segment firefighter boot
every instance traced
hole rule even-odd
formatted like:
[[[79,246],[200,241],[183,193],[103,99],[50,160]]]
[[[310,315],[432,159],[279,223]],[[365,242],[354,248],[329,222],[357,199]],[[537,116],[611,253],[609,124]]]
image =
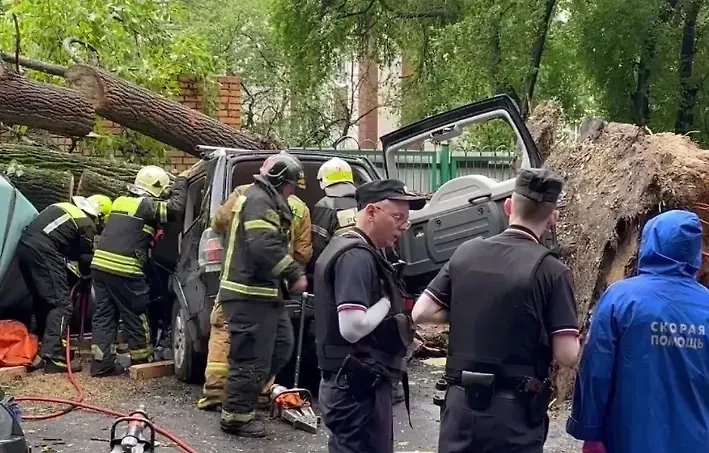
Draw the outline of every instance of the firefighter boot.
[[[44,373],[47,374],[61,373],[65,373],[69,371],[69,365],[71,368],[71,372],[74,373],[80,372],[82,369],[82,365],[80,359],[71,360],[68,367],[66,361],[59,361],[51,359],[46,359],[44,367]]]
[[[252,414],[244,414],[230,413],[222,410],[220,424],[220,428],[227,433],[233,434],[244,437],[259,438],[266,437],[266,431],[264,422],[258,419]]]
[[[221,410],[222,402],[220,398],[215,396],[204,396],[198,400],[197,405],[198,409],[208,411],[216,411]]]

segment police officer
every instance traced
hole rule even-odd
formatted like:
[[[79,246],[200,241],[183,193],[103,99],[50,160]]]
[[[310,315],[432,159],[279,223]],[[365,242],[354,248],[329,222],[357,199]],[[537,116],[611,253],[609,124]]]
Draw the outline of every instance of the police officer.
[[[90,273],[90,264],[93,252],[94,235],[98,232],[96,223],[106,212],[106,206],[99,207],[96,196],[88,198],[74,196],[71,203],[67,202],[57,203],[47,207],[33,219],[23,232],[17,248],[17,256],[19,267],[27,286],[33,297],[33,305],[39,334],[42,338],[40,354],[45,363],[45,373],[67,372],[69,365],[74,373],[81,370],[80,361],[66,364],[66,333],[72,317],[73,309],[68,280],[68,261],[77,261],[81,275],[89,277]]]
[[[133,184],[128,185],[128,190],[135,196],[121,196],[113,202],[111,212],[98,244],[91,264],[96,306],[92,321],[92,348],[93,358],[91,366],[91,376],[108,376],[123,373],[124,369],[116,361],[115,341],[117,334],[119,316],[123,321],[132,364],[152,361],[153,351],[149,325],[146,312],[149,304],[149,289],[143,270],[147,261],[159,227],[180,217],[184,212],[186,201],[186,178],[179,175],[170,189],[170,176],[163,168],[156,166],[145,166],[139,171]],[[159,199],[169,193],[167,201]]]
[[[205,369],[205,382],[203,388],[202,396],[197,403],[198,408],[204,410],[214,410],[222,405],[224,394],[224,386],[228,371],[229,331],[220,300],[216,300],[209,319],[211,324],[208,350],[207,365]],[[292,255],[296,261],[305,267],[312,255],[311,226],[310,211],[305,203],[294,194],[287,198],[294,220],[291,226],[291,238],[289,245]],[[225,203],[220,206],[212,223],[212,228],[217,234],[225,235],[233,217],[233,208],[238,198],[249,185],[244,185],[236,188],[230,195]],[[258,406],[265,409],[270,401],[270,388],[276,377],[272,376],[264,386],[258,400]],[[281,340],[277,339],[276,343],[283,343],[289,340],[285,338]]]
[[[296,262],[289,252],[288,235],[294,218],[286,201],[297,187],[305,189],[305,178],[303,166],[297,158],[284,151],[266,159],[254,181],[237,200],[233,208],[234,214],[226,239],[226,252],[218,297],[227,320],[230,333],[229,368],[220,425],[223,431],[247,437],[264,437],[266,433],[263,421],[255,418],[255,409],[259,394],[268,377],[276,375],[289,361],[294,343],[293,328],[283,302],[286,297],[282,292],[282,282],[286,281],[290,292],[305,292],[308,283],[302,266]]]
[[[355,188],[351,166],[342,159],[335,157],[325,162],[319,169],[317,178],[326,195],[318,201],[313,208],[313,221],[312,226],[313,240],[313,256],[311,264],[311,268],[335,233],[345,231],[354,226],[357,209],[357,203],[355,197]]]
[[[316,262],[314,279],[316,340],[318,363],[322,373],[319,397],[323,420],[330,431],[329,453],[378,453],[393,452],[392,392],[394,383],[400,380],[406,369],[405,355],[413,339],[413,325],[405,310],[403,299],[390,264],[379,251],[394,245],[409,225],[409,209],[421,209],[425,203],[424,198],[407,193],[401,181],[388,179],[365,183],[356,190],[358,210],[355,227],[332,239]]]
[[[442,411],[439,444],[439,453],[466,452],[495,452],[542,453],[548,427],[547,409],[551,390],[549,377],[552,358],[562,366],[571,367],[576,363],[579,349],[577,316],[571,271],[540,243],[540,237],[546,229],[557,222],[556,204],[564,182],[548,169],[524,169],[518,175],[512,198],[505,201],[504,208],[509,218],[509,229],[488,239],[477,238],[460,245],[414,306],[413,317],[416,323],[450,323],[450,340],[445,376],[448,386]]]

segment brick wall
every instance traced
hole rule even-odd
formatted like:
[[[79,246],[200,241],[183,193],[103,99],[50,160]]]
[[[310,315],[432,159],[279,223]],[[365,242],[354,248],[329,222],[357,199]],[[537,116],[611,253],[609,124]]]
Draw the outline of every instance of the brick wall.
[[[232,127],[238,129],[241,123],[241,88],[238,76],[221,76],[219,80],[219,104],[216,110],[211,116],[216,117],[219,121]],[[180,94],[176,100],[187,107],[203,112],[203,97],[193,80],[187,76],[179,78]],[[180,172],[191,167],[199,159],[182,151],[171,149],[168,153],[168,161],[166,168]],[[102,134],[116,134],[120,132],[122,126],[102,118],[97,131]],[[64,137],[55,137],[54,142],[62,149],[68,151],[71,145],[71,139]],[[81,152],[86,154],[91,152],[78,147],[74,152]],[[116,157],[121,157],[119,152]]]

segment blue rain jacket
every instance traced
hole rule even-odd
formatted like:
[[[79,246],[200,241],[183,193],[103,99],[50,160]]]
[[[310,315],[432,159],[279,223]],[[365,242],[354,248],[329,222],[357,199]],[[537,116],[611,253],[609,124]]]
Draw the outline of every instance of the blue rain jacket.
[[[709,290],[696,281],[702,258],[702,226],[696,214],[685,211],[673,210],[654,217],[645,225],[640,245],[637,276],[615,283],[608,288],[597,305],[579,367],[573,401],[572,413],[567,423],[567,432],[579,440],[603,441],[608,453],[672,453],[709,452]]]

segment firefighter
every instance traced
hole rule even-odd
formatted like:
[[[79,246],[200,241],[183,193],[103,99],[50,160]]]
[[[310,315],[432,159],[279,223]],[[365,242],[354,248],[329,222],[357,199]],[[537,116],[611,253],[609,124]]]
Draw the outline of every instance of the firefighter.
[[[66,364],[66,333],[72,317],[73,310],[68,279],[68,261],[77,261],[80,273],[87,278],[90,274],[90,265],[93,252],[94,237],[97,232],[97,221],[110,210],[110,205],[99,205],[97,196],[86,198],[77,196],[72,198],[72,203],[66,202],[52,204],[46,208],[33,219],[23,232],[17,248],[17,256],[19,267],[26,284],[32,295],[38,335],[42,337],[40,355],[44,362],[45,372],[50,373],[66,372],[69,365],[74,373],[82,369],[79,360]]]
[[[517,177],[513,196],[504,203],[505,212],[509,215],[509,228],[503,232],[486,239],[478,238],[467,241],[457,248],[448,262],[430,283],[413,308],[413,318],[416,323],[450,324],[450,343],[444,378],[448,386],[441,415],[438,451],[444,453],[468,451],[506,453],[542,453],[548,427],[547,410],[551,393],[551,360],[563,367],[574,367],[579,352],[578,323],[571,271],[547,248],[541,244],[541,235],[558,220],[557,202],[563,187],[563,180],[548,169],[522,169]]]
[[[224,385],[228,371],[228,351],[229,339],[228,326],[223,313],[221,303],[216,299],[210,318],[211,327],[208,348],[207,366],[205,372],[205,381],[202,398],[197,403],[198,408],[204,410],[215,410],[222,405],[224,393]],[[294,220],[291,230],[291,239],[289,243],[294,259],[305,266],[312,256],[311,229],[310,211],[305,203],[295,195],[291,195],[288,199],[288,203],[293,214]],[[212,224],[212,229],[219,234],[225,234],[232,219],[233,207],[237,199],[249,185],[244,185],[236,188],[223,205],[219,209]],[[257,402],[258,408],[266,408],[270,401],[269,390],[276,376],[271,376],[262,389]]]
[[[149,302],[149,289],[143,270],[159,228],[166,223],[180,217],[184,212],[186,201],[186,177],[178,176],[170,189],[170,176],[163,168],[156,166],[145,166],[136,174],[135,183],[128,185],[128,190],[136,196],[122,196],[114,200],[109,218],[99,241],[91,264],[96,306],[92,321],[92,346],[93,360],[91,366],[91,376],[104,376],[120,374],[125,370],[116,361],[115,343],[118,326],[118,318],[122,318],[130,354],[131,363],[144,363],[152,360],[153,352],[149,325],[146,313]]]
[[[233,217],[226,239],[225,261],[218,295],[230,332],[229,366],[220,426],[226,432],[248,437],[264,437],[266,433],[263,421],[255,418],[255,407],[264,382],[271,376],[276,375],[289,361],[294,343],[293,328],[282,301],[288,296],[282,293],[282,281],[287,281],[288,291],[296,293],[306,291],[308,283],[302,266],[296,262],[289,252],[288,235],[293,220],[291,211],[286,201],[297,187],[305,189],[305,177],[303,167],[299,160],[285,151],[266,159],[258,175],[254,175],[255,182],[238,197],[233,208]]]
[[[337,233],[345,231],[354,226],[357,207],[352,169],[343,159],[335,157],[327,161],[320,167],[317,177],[321,188],[325,191],[325,196],[317,202],[313,208],[313,221],[312,226],[313,240],[313,255],[310,266],[312,270],[316,261],[332,237]]]
[[[322,375],[319,394],[323,421],[331,432],[328,452],[333,453],[376,453],[393,452],[393,425],[392,404],[394,384],[403,379],[407,391],[405,355],[413,340],[413,323],[406,313],[403,298],[390,263],[384,257],[380,250],[392,247],[410,225],[408,219],[410,210],[420,210],[425,204],[425,198],[408,193],[402,181],[389,179],[365,183],[358,188],[356,194],[359,209],[354,228],[333,238],[317,261],[314,276],[314,292],[317,296],[315,318],[317,356]]]

